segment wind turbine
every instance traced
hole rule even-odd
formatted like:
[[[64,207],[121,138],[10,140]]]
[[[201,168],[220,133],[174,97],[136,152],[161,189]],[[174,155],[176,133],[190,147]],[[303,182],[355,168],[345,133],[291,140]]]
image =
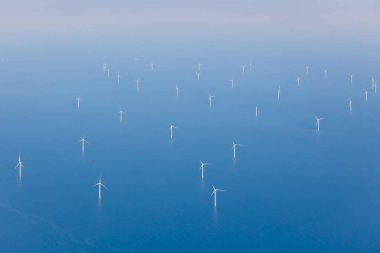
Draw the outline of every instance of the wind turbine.
[[[208,165],[211,165],[211,163],[205,163],[202,161],[200,161],[201,165],[200,167],[201,171],[201,177],[203,182],[204,176],[204,167]]]
[[[233,143],[232,147],[233,151],[233,159],[236,159],[236,148],[237,146],[241,146],[241,144],[238,144],[234,142]]]
[[[309,66],[307,65],[305,66],[306,74],[309,74]]]
[[[20,154],[19,152],[18,161],[18,162],[16,166],[15,165],[15,169],[18,168],[19,173],[19,177],[21,180],[22,172],[22,168],[24,167],[22,162],[21,159]]]
[[[242,75],[243,73],[244,75],[245,71],[246,66],[244,65],[240,66],[242,67]]]
[[[198,71],[196,73],[197,79],[199,82],[200,78],[200,72]]]
[[[101,191],[102,187],[103,187],[108,190],[108,188],[101,182],[101,178],[100,177],[98,183],[97,183],[92,187],[96,187],[97,185],[98,189],[98,198],[100,201],[102,196]]]
[[[368,100],[368,92],[366,89],[364,92],[365,100],[366,103]]]
[[[118,113],[119,113],[119,117],[120,125],[122,123],[123,119],[123,114],[124,112],[121,108]]]
[[[231,88],[233,89],[234,87],[234,80],[232,79],[230,80],[231,84]]]
[[[349,97],[348,103],[349,111],[352,112],[352,99]]]
[[[325,118],[320,118],[315,115],[314,114],[315,121],[316,119],[316,124],[317,132],[321,131],[320,130],[320,121],[324,119]]]
[[[280,85],[277,90],[277,94],[278,102],[280,99],[280,94],[281,92]]]
[[[77,102],[77,108],[79,111],[80,107],[80,98],[79,96],[76,98]]]
[[[103,73],[105,73],[107,69],[107,64],[105,63],[102,64],[102,69]]]
[[[154,71],[154,67],[155,67],[154,63],[150,63],[151,72],[152,71]]]
[[[298,76],[296,77],[297,85],[298,87],[300,84],[300,78],[301,80],[300,76]]]
[[[179,94],[179,88],[177,84],[176,86],[176,95],[178,98]]]
[[[201,68],[201,64],[199,62],[197,65],[197,71],[200,72]]]
[[[107,76],[109,79],[110,75],[110,69],[108,67],[107,72]]]
[[[213,186],[215,185],[212,185],[213,190],[212,191],[211,196],[215,195],[214,196],[214,208],[218,207],[217,206],[217,192],[220,191],[225,191],[227,190],[218,189]]]
[[[258,118],[258,106],[256,106],[255,111],[256,118]]]
[[[119,85],[120,81],[120,77],[121,77],[119,72],[118,71],[117,78],[117,82]]]
[[[172,124],[171,123],[169,128],[170,130],[170,139],[173,140],[173,129],[178,128]]]
[[[84,135],[80,140],[81,145],[82,155],[85,153],[85,143],[88,143],[86,139],[85,141]]]
[[[208,95],[209,105],[211,109],[212,105],[212,99],[216,97],[213,95]]]
[[[140,87],[140,82],[138,78],[136,81],[136,86],[138,92]]]
[[[350,80],[351,85],[353,82],[353,74],[349,74]]]
[[[372,83],[372,88],[373,88],[375,95],[377,92],[377,81],[375,80],[374,79]]]
[[[249,71],[251,72],[253,69],[253,65],[250,61],[249,66]]]

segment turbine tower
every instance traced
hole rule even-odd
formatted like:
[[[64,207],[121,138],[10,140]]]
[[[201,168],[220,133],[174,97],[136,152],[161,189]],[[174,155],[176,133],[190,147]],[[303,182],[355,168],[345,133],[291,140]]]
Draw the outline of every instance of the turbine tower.
[[[20,153],[19,152],[18,161],[18,162],[16,166],[15,165],[15,169],[18,168],[19,174],[19,179],[21,179],[22,175],[22,168],[24,167],[22,162],[21,159]]]
[[[212,191],[211,196],[215,195],[214,196],[214,208],[218,207],[217,206],[217,192],[220,191],[225,191],[227,190],[218,189],[213,186],[215,185],[212,185],[213,190]]]
[[[204,176],[204,167],[208,165],[211,165],[211,163],[206,163],[202,161],[200,161],[201,165],[200,167],[201,171],[201,178],[203,182]]]
[[[101,190],[102,188],[103,187],[108,190],[108,188],[101,182],[101,178],[100,177],[98,183],[97,183],[93,186],[96,187],[97,185],[98,189],[98,199],[101,200],[102,196]]]

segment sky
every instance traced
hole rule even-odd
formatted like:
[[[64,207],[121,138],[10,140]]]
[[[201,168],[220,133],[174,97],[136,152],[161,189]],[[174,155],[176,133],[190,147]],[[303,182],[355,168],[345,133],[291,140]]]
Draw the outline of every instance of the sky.
[[[161,35],[184,34],[203,36],[211,33],[228,36],[244,33],[256,33],[277,36],[310,36],[315,37],[326,34],[333,35],[337,33],[343,33],[350,36],[357,36],[376,35],[380,26],[380,2],[375,0],[329,0],[303,1],[299,0],[277,1],[240,0],[228,1],[205,0],[181,1],[170,0],[152,1],[125,1],[119,0],[109,1],[87,0],[80,1],[68,0],[63,1],[51,0],[38,0],[34,1],[20,0],[2,0],[0,4],[0,30],[3,34],[16,37],[49,34],[53,32],[57,34],[116,34],[120,33],[132,35],[157,34]]]

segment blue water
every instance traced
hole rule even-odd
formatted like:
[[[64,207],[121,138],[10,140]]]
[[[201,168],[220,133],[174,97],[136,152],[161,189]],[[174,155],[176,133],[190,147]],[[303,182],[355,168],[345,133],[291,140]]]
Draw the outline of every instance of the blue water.
[[[374,51],[356,45],[319,50],[317,44],[310,51],[290,45],[276,47],[275,43],[254,50],[249,46],[233,48],[224,43],[216,47],[208,43],[194,47],[159,45],[151,48],[123,45],[108,47],[58,44],[53,46],[33,44],[30,48],[9,48],[1,54],[0,74],[0,252],[380,252],[380,158],[378,154],[380,97],[371,90],[370,80],[379,76],[379,58],[373,56]],[[211,196],[211,184],[228,191],[218,193],[218,208],[214,208]],[[103,199],[98,202],[95,184],[100,177],[109,190],[103,190]],[[16,165],[19,151],[25,166],[22,179],[18,180]],[[213,164],[205,169],[205,181],[201,181],[199,159]],[[315,130],[314,114],[324,117],[319,135]],[[79,141],[83,134],[89,141],[83,158]],[[237,149],[237,160],[232,160],[232,140],[243,145]],[[169,123],[176,124],[173,143],[169,139]],[[101,67],[104,62],[110,65],[110,78],[103,74]],[[197,62],[201,62],[201,80],[196,81]],[[118,110],[125,109],[124,122],[119,124]],[[208,94],[215,95],[213,107],[208,106]],[[348,96],[353,99],[353,112],[348,112]],[[75,98],[81,96],[81,109],[77,111]],[[277,87],[281,85],[281,100],[277,101]],[[365,103],[363,92],[369,90],[369,101]],[[296,85],[296,75],[302,76],[300,87]],[[353,85],[349,81],[349,73],[355,73]],[[136,90],[135,79],[140,79],[140,91]],[[255,118],[255,105],[259,106],[259,118]],[[117,71],[121,74],[120,85],[116,81]],[[234,78],[235,88],[231,89],[229,80]],[[310,73],[306,76],[305,65],[310,65]],[[247,69],[243,75],[240,68],[244,63]],[[155,63],[155,70],[150,70],[150,62]],[[179,98],[176,97],[176,83],[179,87]],[[322,73],[328,67],[328,78]],[[255,65],[249,72],[249,62]]]

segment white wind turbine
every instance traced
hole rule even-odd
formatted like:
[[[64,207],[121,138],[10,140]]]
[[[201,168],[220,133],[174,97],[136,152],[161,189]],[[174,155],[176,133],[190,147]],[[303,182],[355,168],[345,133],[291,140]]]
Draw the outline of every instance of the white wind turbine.
[[[353,81],[353,77],[354,75],[353,74],[349,74],[350,82],[352,85]]]
[[[255,111],[256,118],[258,118],[258,106],[256,106]]]
[[[85,153],[85,143],[88,143],[86,139],[85,141],[84,135],[80,140],[81,145],[82,155]]]
[[[212,107],[212,102],[215,97],[214,95],[208,95],[208,99],[210,108]]]
[[[253,69],[253,64],[251,63],[249,63],[249,71],[251,72]]]
[[[120,78],[121,76],[119,72],[118,71],[117,77],[117,81],[118,85],[120,82]]]
[[[364,92],[365,100],[366,103],[368,100],[368,93],[367,88]]]
[[[200,161],[201,165],[200,167],[201,171],[201,177],[203,182],[204,176],[204,167],[208,165],[211,165],[211,163],[206,163],[202,161]]]
[[[212,185],[212,189],[213,187],[211,195],[212,197],[214,194],[214,206],[216,209],[217,205],[217,192],[220,191],[225,191],[227,190],[218,189],[213,186],[215,185]]]
[[[233,90],[234,86],[234,80],[232,79],[230,80],[229,80],[231,84],[231,87]]]
[[[348,103],[349,111],[352,112],[352,100],[349,96]]]
[[[102,196],[101,192],[103,191],[101,191],[102,187],[103,187],[108,190],[108,188],[101,182],[101,178],[100,177],[98,183],[97,183],[92,187],[96,187],[97,185],[98,189],[98,198],[100,201]]]
[[[375,95],[377,92],[377,81],[375,80],[374,79],[372,83],[372,88],[373,88]]]
[[[246,66],[244,65],[241,66],[242,70],[242,74],[246,73],[245,72],[245,70]]]
[[[15,165],[15,169],[18,168],[19,175],[19,179],[21,179],[22,173],[22,168],[24,167],[22,162],[21,159],[20,153],[19,152],[18,161],[18,162],[16,166]]]
[[[300,85],[300,81],[301,77],[299,76],[296,77],[297,85],[298,87]]]
[[[124,112],[121,108],[118,113],[119,113],[119,120],[120,124],[121,124],[123,120],[123,116]]]
[[[280,85],[277,90],[277,94],[278,102],[280,100],[280,96],[281,90]]]
[[[233,143],[232,147],[233,151],[233,159],[236,159],[236,148],[237,146],[241,146],[241,144],[238,144],[234,142]]]
[[[173,140],[173,129],[178,128],[172,124],[171,123],[169,127],[170,131],[170,139]]]
[[[198,82],[200,79],[200,71],[197,71],[196,74]]]
[[[138,92],[140,88],[140,81],[138,78],[136,81],[136,88]]]
[[[179,88],[177,84],[176,87],[176,97],[179,97]]]
[[[306,74],[309,74],[309,66],[307,65],[305,66]]]
[[[320,118],[315,115],[314,114],[315,121],[316,119],[316,124],[317,132],[321,131],[320,130],[320,121],[324,119],[325,118]]]
[[[80,98],[79,95],[76,99],[77,103],[77,108],[79,111],[80,107]]]

